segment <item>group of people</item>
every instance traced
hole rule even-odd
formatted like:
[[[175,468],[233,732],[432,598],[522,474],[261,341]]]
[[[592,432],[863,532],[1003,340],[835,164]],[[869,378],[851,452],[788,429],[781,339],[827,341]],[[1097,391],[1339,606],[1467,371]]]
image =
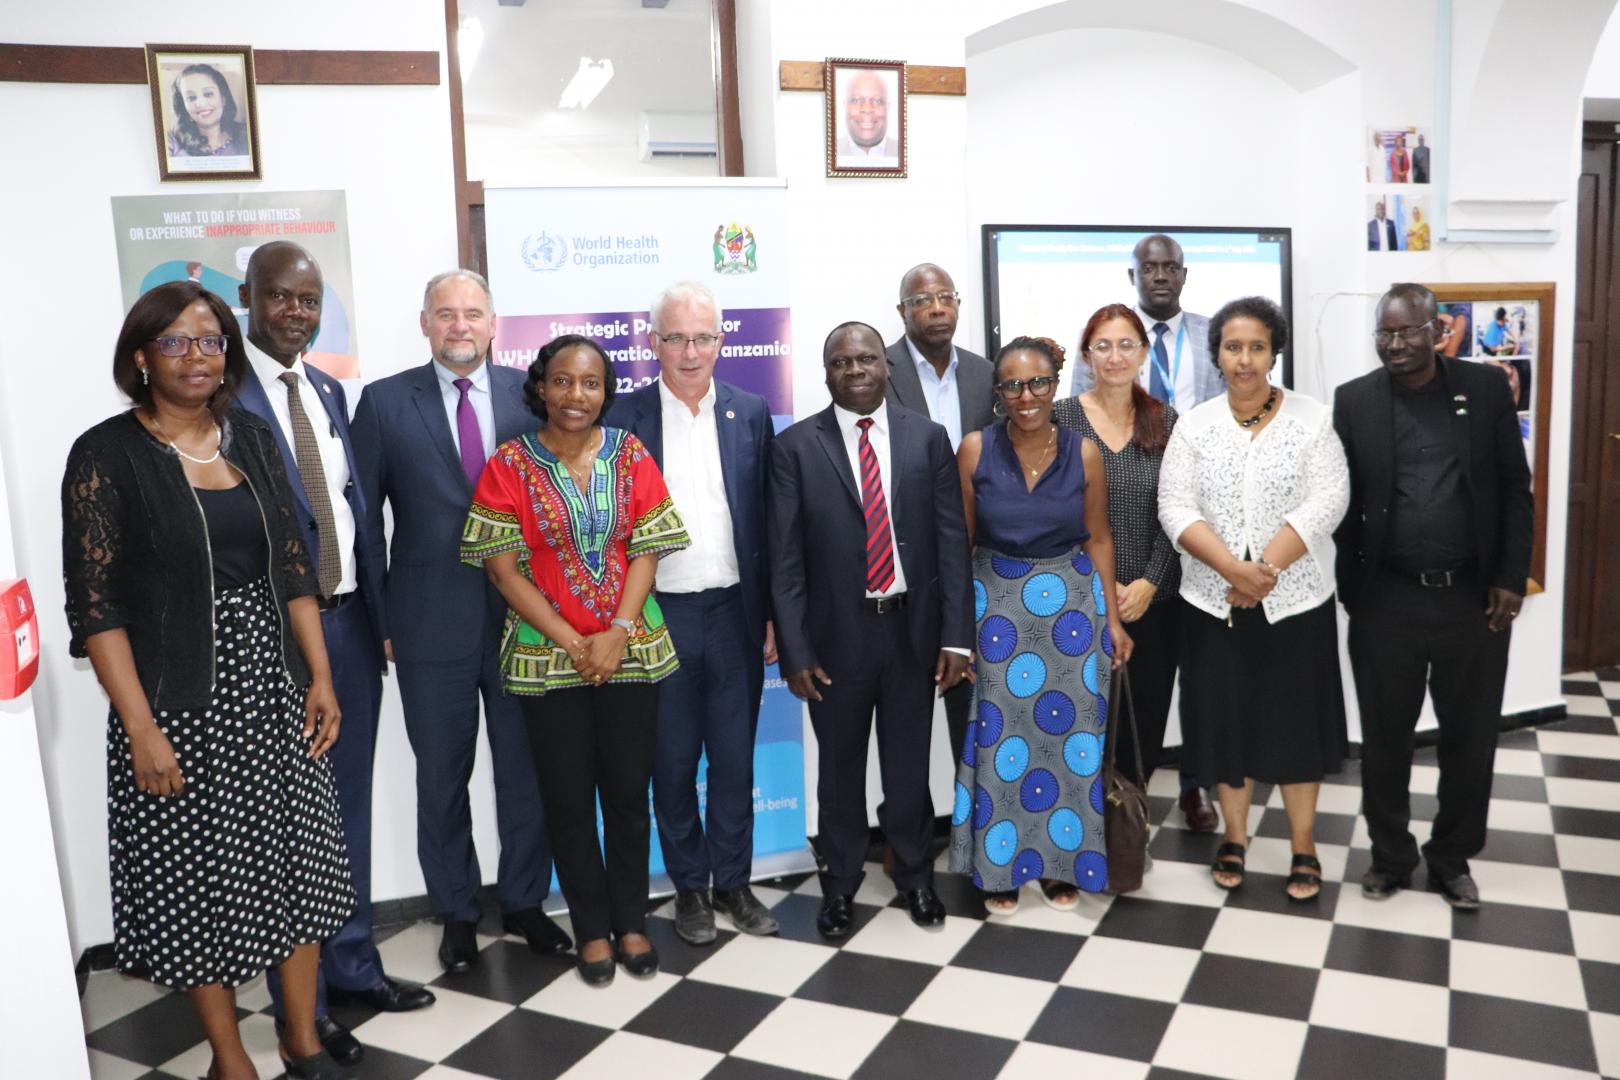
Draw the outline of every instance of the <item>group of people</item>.
[[[588,337],[558,337],[523,372],[491,364],[494,303],[481,276],[457,269],[428,281],[421,316],[429,362],[367,385],[351,423],[342,386],[303,361],[319,329],[322,275],[307,251],[279,240],[254,251],[241,290],[245,336],[223,300],[190,281],[158,285],[131,308],[114,351],[114,379],[135,407],[90,429],[72,447],[63,486],[64,570],[73,655],[88,656],[109,696],[108,786],[117,965],[190,994],[214,1052],[210,1078],[254,1076],[236,1029],[234,988],[268,968],[289,1076],[338,1078],[364,1051],[326,1006],[343,997],[395,1012],[432,1005],[432,991],[387,977],[372,939],[369,888],[371,771],[383,674],[392,663],[417,768],[418,850],[448,972],[477,964],[480,874],[467,801],[481,704],[495,772],[502,924],[542,954],[573,950],[586,984],[659,969],[646,926],[651,817],[656,817],[681,939],[713,943],[719,915],[743,933],[774,934],[778,923],[751,890],[753,751],[764,666],[775,661],[808,709],[819,750],[820,933],[850,935],[868,847],[867,750],[875,718],[888,870],[913,921],[927,927],[946,918],[933,882],[929,749],[935,695],[943,696],[957,769],[949,863],[981,889],[991,914],[1013,911],[1027,883],[1059,910],[1109,888],[1101,764],[1125,717],[1112,688],[1128,661],[1142,751],[1114,746],[1129,772],[1154,768],[1181,672],[1182,812],[1190,828],[1225,831],[1210,874],[1221,889],[1242,887],[1253,783],[1281,784],[1295,851],[1288,898],[1309,903],[1322,889],[1312,832],[1317,786],[1347,754],[1333,596],[1345,602],[1362,717],[1364,806],[1374,847],[1364,893],[1388,897],[1426,860],[1429,884],[1459,908],[1479,905],[1466,860],[1482,848],[1510,625],[1522,601],[1530,547],[1530,482],[1506,381],[1487,368],[1438,357],[1435,298],[1420,286],[1398,285],[1380,301],[1374,343],[1383,367],[1340,388],[1331,410],[1269,377],[1289,330],[1276,304],[1243,297],[1207,319],[1179,310],[1188,268],[1174,239],[1153,235],[1137,246],[1130,274],[1139,303],[1106,305],[1085,323],[1072,397],[1058,395],[1066,351],[1050,338],[1015,337],[990,361],[953,345],[960,299],[948,272],[924,263],[901,278],[899,342],[858,321],[835,326],[822,346],[830,406],[775,434],[765,400],[713,378],[725,334],[719,300],[700,283],[673,284],[650,307],[660,380],[621,399],[608,355]],[[1426,687],[1440,717],[1441,812],[1421,852],[1407,829],[1411,741]],[[542,913],[553,859],[578,943]],[[696,771],[707,757],[706,805],[700,814]]]

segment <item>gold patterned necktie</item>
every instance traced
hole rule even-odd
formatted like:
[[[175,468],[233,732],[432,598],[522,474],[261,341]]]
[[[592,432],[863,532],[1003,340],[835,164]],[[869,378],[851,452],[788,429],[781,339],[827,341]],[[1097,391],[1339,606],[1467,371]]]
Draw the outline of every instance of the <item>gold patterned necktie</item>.
[[[294,451],[299,473],[315,519],[319,551],[318,580],[321,597],[330,597],[342,580],[341,558],[330,497],[313,428],[302,404],[298,373],[288,371],[278,377],[287,386],[289,415],[294,435]]]

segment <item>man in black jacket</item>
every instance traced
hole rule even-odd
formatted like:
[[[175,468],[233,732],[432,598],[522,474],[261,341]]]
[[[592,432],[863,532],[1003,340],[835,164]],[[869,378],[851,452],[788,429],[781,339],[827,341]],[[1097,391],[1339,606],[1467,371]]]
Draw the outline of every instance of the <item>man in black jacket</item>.
[[[1363,895],[1379,900],[1408,885],[1421,854],[1408,828],[1413,734],[1427,687],[1439,722],[1439,811],[1421,855],[1428,864],[1428,885],[1456,908],[1477,909],[1480,897],[1467,863],[1484,845],[1511,626],[1523,602],[1532,543],[1533,506],[1528,465],[1507,380],[1483,365],[1437,356],[1436,297],[1421,285],[1397,284],[1378,302],[1375,345],[1383,367],[1339,387],[1334,402],[1335,425],[1349,459],[1352,487],[1351,507],[1337,534],[1339,595],[1350,616],[1349,650],[1361,709],[1363,809],[1373,847],[1373,865],[1362,878]]]

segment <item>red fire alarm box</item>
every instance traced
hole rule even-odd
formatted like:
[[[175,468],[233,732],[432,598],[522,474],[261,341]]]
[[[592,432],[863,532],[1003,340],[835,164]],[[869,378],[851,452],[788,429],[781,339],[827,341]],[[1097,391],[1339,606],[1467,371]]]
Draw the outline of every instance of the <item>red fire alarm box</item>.
[[[26,579],[0,580],[0,700],[17,698],[29,688],[38,671],[39,649],[38,620]]]

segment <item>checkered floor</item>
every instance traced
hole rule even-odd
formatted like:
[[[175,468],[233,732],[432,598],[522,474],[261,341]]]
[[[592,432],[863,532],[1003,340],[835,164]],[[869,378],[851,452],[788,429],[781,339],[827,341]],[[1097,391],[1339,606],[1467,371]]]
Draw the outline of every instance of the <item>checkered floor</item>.
[[[1279,792],[1260,791],[1252,816],[1248,882],[1234,895],[1215,889],[1205,870],[1218,838],[1187,833],[1173,804],[1174,773],[1154,777],[1154,864],[1144,890],[1123,899],[1088,899],[1079,914],[1051,912],[1028,890],[1015,916],[986,918],[977,894],[962,877],[941,873],[938,887],[951,916],[934,932],[914,928],[876,865],[858,897],[858,930],[839,947],[821,941],[813,925],[819,897],[815,878],[787,878],[756,890],[783,923],[781,936],[762,940],[723,932],[715,946],[695,950],[676,939],[664,905],[651,927],[664,970],[647,982],[620,975],[608,989],[585,988],[565,960],[535,958],[518,939],[482,937],[481,963],[465,976],[443,976],[435,960],[439,928],[423,923],[393,930],[380,945],[391,975],[433,984],[439,1002],[420,1014],[336,1013],[368,1048],[356,1075],[368,1078],[639,1078],[913,1077],[1262,1078],[1620,1078],[1620,668],[1565,680],[1570,719],[1502,736],[1486,852],[1472,864],[1486,904],[1477,914],[1453,913],[1438,896],[1417,890],[1374,904],[1355,886],[1370,857],[1353,769],[1322,788],[1317,835],[1328,884],[1316,906],[1289,905],[1282,890],[1290,852]],[[185,999],[110,972],[92,976],[82,1004],[96,1078],[200,1077],[210,1057]],[[265,1078],[279,1073],[262,979],[242,992],[242,1032]],[[1432,818],[1438,775],[1429,749],[1414,770],[1414,818]]]

